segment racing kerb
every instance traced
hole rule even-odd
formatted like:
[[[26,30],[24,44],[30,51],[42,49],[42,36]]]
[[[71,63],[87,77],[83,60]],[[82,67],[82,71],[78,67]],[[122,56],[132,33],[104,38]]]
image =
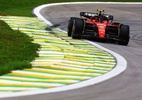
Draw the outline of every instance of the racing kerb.
[[[66,90],[78,88],[86,86],[95,84],[96,83],[101,82],[108,79],[113,77],[119,74],[125,70],[127,65],[127,63],[125,59],[121,56],[120,55],[115,53],[116,52],[112,52],[112,51],[102,47],[102,46],[99,45],[93,42],[86,40],[84,40],[91,44],[99,48],[108,52],[115,57],[115,58],[117,62],[116,67],[114,69],[107,73],[103,75],[93,78],[89,80],[85,81],[75,84],[74,84],[67,86],[50,89],[38,91],[40,90],[37,91],[23,92],[22,92],[14,94],[10,94],[6,95],[7,94],[2,95],[3,97],[14,96],[29,95],[35,94],[46,93],[61,91],[65,91]],[[55,6],[57,5],[72,4],[81,4],[80,2],[78,3],[63,3],[51,4],[40,6],[36,8],[35,8],[33,13],[40,19],[47,23],[48,25],[52,26],[52,23],[51,23],[45,19],[44,18],[39,12],[41,12],[39,11],[45,7]],[[86,2],[89,3],[91,2]],[[111,3],[114,4],[116,3]]]

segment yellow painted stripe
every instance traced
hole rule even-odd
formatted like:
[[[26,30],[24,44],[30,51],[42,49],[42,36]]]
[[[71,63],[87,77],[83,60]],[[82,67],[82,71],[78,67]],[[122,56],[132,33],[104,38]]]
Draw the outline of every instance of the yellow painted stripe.
[[[50,78],[54,79],[52,78],[59,79],[71,79],[80,80],[84,80],[89,78],[89,75],[88,77],[84,77],[72,76],[56,75],[54,74],[48,74],[47,72],[47,74],[32,72],[26,72],[22,71],[24,72],[20,71],[14,71],[10,74],[14,75],[23,76],[28,76],[38,78]]]
[[[81,62],[92,63],[96,62],[95,61],[95,59],[90,59],[89,57],[89,59],[81,57],[76,58],[78,57],[66,57],[63,59],[68,60]]]
[[[13,80],[15,80],[25,82],[42,82],[46,83],[44,82],[49,83],[57,83],[68,84],[72,84],[78,82],[77,80],[71,80],[65,79],[67,80],[57,79],[47,79],[33,78],[22,77],[14,76],[2,76],[4,77],[0,77],[0,79]]]
[[[39,85],[44,86],[61,86],[66,84],[60,83],[62,82],[58,83],[45,82],[41,81],[23,81],[15,80],[1,79],[1,82],[9,83],[14,84],[21,84],[21,81],[22,83],[23,84],[29,84],[38,85],[41,86]],[[22,86],[22,85],[21,85],[21,86]]]
[[[58,63],[59,66],[76,66],[81,68],[85,68],[93,66],[95,64],[83,62],[79,62],[67,60],[62,61],[64,62]]]
[[[55,65],[52,65],[48,66],[39,66],[39,68],[49,68],[54,69],[65,70],[69,71],[82,72],[87,72],[92,73],[99,72],[96,70],[86,69],[88,68],[85,69],[81,68],[83,69],[79,68],[75,68],[64,66]],[[98,71],[100,72],[105,73],[104,71]]]
[[[78,76],[91,76],[92,77],[97,75],[94,73],[90,73],[84,72],[86,73],[80,72],[76,72],[68,71],[56,70],[52,69],[38,68],[34,68],[30,69],[26,69],[26,71],[29,71],[42,72],[55,74],[64,75]]]
[[[12,86],[25,87],[40,87],[49,88],[53,88],[54,86],[47,85],[35,84],[27,84],[22,82],[16,83],[10,83],[4,82],[0,82],[0,86]]]
[[[41,88],[37,88],[31,87],[32,88],[28,87],[16,87],[12,86],[14,87],[8,87],[10,86],[4,87],[0,86],[0,91],[10,91],[8,92],[15,90],[24,91],[35,90],[39,90]]]

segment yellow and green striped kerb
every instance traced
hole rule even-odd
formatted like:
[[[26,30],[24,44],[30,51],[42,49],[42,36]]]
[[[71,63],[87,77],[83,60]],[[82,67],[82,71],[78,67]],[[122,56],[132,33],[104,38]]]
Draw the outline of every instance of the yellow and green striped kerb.
[[[0,76],[0,92],[13,92],[30,91],[40,89],[47,89],[68,85],[73,84],[87,80],[104,74],[110,71],[115,67],[116,63],[116,61],[114,57],[107,52],[100,49],[96,47],[91,45],[83,40],[71,39],[71,37],[69,37],[64,33],[60,32],[55,29],[49,30],[44,30],[47,26],[45,23],[35,18],[29,17],[4,16],[0,16],[0,19],[6,21],[4,22],[8,23],[11,28],[15,30],[19,30],[24,33],[28,35],[34,39],[33,43],[36,43],[41,45],[41,46],[38,51],[39,57],[37,58],[32,62],[31,62],[33,67],[31,69],[17,70],[13,71],[10,73]]]

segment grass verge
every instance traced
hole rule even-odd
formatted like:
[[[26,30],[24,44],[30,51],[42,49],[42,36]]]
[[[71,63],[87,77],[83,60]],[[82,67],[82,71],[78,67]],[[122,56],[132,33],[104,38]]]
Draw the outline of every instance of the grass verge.
[[[19,31],[15,31],[10,28],[4,21],[0,21],[0,75],[4,74],[11,71],[12,70],[27,68],[28,68],[32,67],[30,63],[36,56],[38,56],[36,52],[39,47],[40,46],[31,42],[33,40],[30,37],[25,34],[24,34]]]

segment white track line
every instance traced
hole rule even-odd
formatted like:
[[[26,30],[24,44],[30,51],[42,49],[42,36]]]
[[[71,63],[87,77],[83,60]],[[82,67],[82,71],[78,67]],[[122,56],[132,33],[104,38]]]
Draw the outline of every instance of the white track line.
[[[93,45],[97,46],[97,47],[110,53],[116,58],[117,62],[117,64],[115,68],[109,72],[105,74],[89,80],[74,84],[65,86],[64,87],[60,87],[49,89],[40,90],[36,91],[21,92],[15,93],[2,93],[2,95],[0,95],[0,98],[12,97],[21,96],[33,95],[45,93],[49,93],[63,91],[74,89],[75,89],[91,85],[101,82],[102,82],[111,78],[119,74],[124,71],[127,67],[127,63],[125,59],[123,57],[116,53],[101,46],[93,42],[89,41],[86,41]],[[142,2],[136,2],[138,3],[132,2],[126,2],[128,3],[120,2],[70,2],[66,3],[57,3],[41,5],[42,6],[37,7],[33,10],[33,14],[34,14],[41,20],[42,20],[50,26],[54,25],[53,24],[44,18],[40,13],[41,9],[45,8],[46,7],[56,6],[59,5],[76,4],[134,4],[132,5],[137,4],[142,4]],[[61,30],[64,32],[66,31]]]

